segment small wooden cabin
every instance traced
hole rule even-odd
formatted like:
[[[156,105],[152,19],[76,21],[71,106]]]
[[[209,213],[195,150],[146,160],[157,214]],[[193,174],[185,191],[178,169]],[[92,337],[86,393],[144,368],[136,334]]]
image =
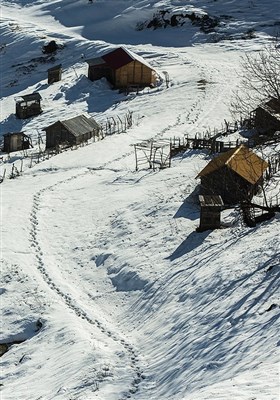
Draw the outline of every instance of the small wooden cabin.
[[[154,86],[156,81],[156,74],[154,70],[143,58],[128,50],[122,47],[120,47],[103,55],[103,56],[87,60],[88,65],[88,78],[93,81],[98,80],[104,77],[111,83],[114,88],[124,89],[135,88],[143,88],[147,86]]]
[[[41,105],[40,103],[42,98],[41,97],[39,93],[36,92],[28,95],[24,95],[16,99],[16,116],[21,119],[22,119],[28,118],[32,116],[38,115],[42,112]]]
[[[22,132],[17,132],[13,133],[7,133],[3,135],[4,139],[4,142],[3,151],[7,153],[28,149],[32,147],[32,143],[31,138]]]
[[[245,145],[239,145],[241,146],[220,154],[209,162],[203,170],[195,177],[201,179],[200,193],[203,195],[214,195],[218,194],[221,196],[224,203],[230,205],[238,203],[244,200],[251,199],[256,193],[263,178],[263,174],[268,166],[268,163],[249,150]]]
[[[48,84],[53,84],[51,83],[57,82],[61,80],[62,72],[62,68],[60,63],[59,65],[52,67],[47,70],[48,74]]]
[[[273,135],[275,132],[280,130],[280,100],[276,98],[271,98],[270,100],[260,105],[254,112],[255,116],[254,117],[254,125],[257,131],[262,134],[269,135]]]
[[[59,145],[64,145],[68,146],[77,145],[88,140],[93,137],[99,137],[101,128],[93,118],[89,118],[84,115],[80,115],[75,117],[67,120],[58,121],[51,125],[43,129],[46,133],[46,148],[55,148]]]
[[[221,211],[224,204],[222,199],[220,195],[199,195],[200,209],[200,226],[196,230],[200,232],[211,229],[217,229],[221,227]]]

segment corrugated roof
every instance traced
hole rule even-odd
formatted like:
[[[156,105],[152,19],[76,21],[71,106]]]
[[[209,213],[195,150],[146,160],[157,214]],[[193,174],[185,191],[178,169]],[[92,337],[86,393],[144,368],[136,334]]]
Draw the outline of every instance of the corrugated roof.
[[[76,137],[80,136],[92,131],[93,130],[101,128],[93,118],[89,118],[84,115],[80,115],[70,119],[56,122],[43,129],[44,130],[46,130],[59,122],[71,133]]]
[[[67,120],[61,121],[62,125],[70,132],[75,136],[77,137],[92,131],[93,130],[99,128],[99,126],[94,119],[90,119],[83,115],[78,115],[80,116],[77,116]]]
[[[245,146],[242,145],[229,151],[221,154],[210,161],[207,165],[197,176],[198,177],[206,176],[224,166],[226,166],[247,181],[252,184],[257,183],[268,166],[267,162],[259,157]]]
[[[154,70],[153,69],[145,59],[129,50],[122,47],[120,47],[106,53],[100,57],[95,58],[87,60],[88,64],[93,65],[100,65],[104,64],[104,62],[111,68],[115,70],[123,66],[124,66],[133,61],[138,61],[152,70]]]

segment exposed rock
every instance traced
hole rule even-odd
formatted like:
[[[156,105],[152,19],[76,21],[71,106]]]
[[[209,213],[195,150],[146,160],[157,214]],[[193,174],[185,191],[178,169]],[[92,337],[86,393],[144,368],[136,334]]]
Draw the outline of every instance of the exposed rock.
[[[49,54],[54,53],[59,49],[61,49],[65,46],[57,44],[54,40],[51,40],[49,43],[43,46],[42,51],[45,54]]]
[[[166,28],[168,26],[175,27],[183,26],[188,19],[192,24],[198,26],[204,33],[212,32],[219,23],[219,18],[210,16],[208,14],[200,15],[193,12],[187,13],[173,13],[168,10],[158,10],[153,16],[152,20],[138,23],[136,28],[137,30],[150,29]]]

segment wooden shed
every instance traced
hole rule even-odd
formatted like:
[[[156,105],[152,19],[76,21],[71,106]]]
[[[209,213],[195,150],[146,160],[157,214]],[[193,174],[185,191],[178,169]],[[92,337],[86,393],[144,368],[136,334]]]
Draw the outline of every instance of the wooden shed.
[[[224,203],[230,205],[238,203],[241,201],[251,199],[258,189],[263,179],[263,174],[269,164],[250,150],[244,145],[240,145],[240,146],[219,155],[210,161],[202,171],[195,177],[201,179],[200,193],[203,195],[214,195],[218,194],[221,196]]]
[[[53,84],[51,83],[57,82],[61,80],[62,70],[61,64],[57,65],[48,69],[47,71],[48,73],[48,84]]]
[[[32,147],[32,143],[31,138],[22,132],[17,132],[13,133],[7,133],[3,135],[4,139],[4,142],[3,151],[7,153],[28,149]]]
[[[196,230],[200,232],[211,229],[216,229],[221,227],[221,220],[220,216],[223,205],[223,201],[220,195],[199,195],[200,209],[200,227]]]
[[[270,100],[262,104],[254,110],[254,125],[258,132],[262,134],[271,135],[280,130],[280,99],[275,98],[271,98]]]
[[[39,93],[36,92],[28,95],[24,95],[16,99],[16,116],[21,119],[29,118],[29,117],[33,116],[38,115],[42,112],[41,105],[41,99],[42,99]]]
[[[67,120],[58,121],[51,125],[43,129],[46,133],[46,148],[54,148],[60,145],[70,146],[73,145],[77,145],[88,140],[93,137],[99,137],[101,128],[93,118],[89,118],[84,115],[80,115]]]
[[[93,81],[97,80],[104,77],[112,84],[114,88],[124,89],[126,90],[130,88],[142,88],[148,86],[154,86],[156,81],[156,74],[154,70],[143,58],[128,50],[122,47],[120,47],[105,54],[97,58],[87,60],[88,66],[88,78]]]

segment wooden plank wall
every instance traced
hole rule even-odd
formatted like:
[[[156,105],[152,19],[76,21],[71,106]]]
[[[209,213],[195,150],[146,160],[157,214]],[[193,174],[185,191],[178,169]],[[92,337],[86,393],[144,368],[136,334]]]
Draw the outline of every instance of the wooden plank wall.
[[[143,64],[137,61],[134,61],[120,68],[116,72],[116,87],[126,87],[131,84],[136,85],[149,85],[153,83],[152,70]]]

